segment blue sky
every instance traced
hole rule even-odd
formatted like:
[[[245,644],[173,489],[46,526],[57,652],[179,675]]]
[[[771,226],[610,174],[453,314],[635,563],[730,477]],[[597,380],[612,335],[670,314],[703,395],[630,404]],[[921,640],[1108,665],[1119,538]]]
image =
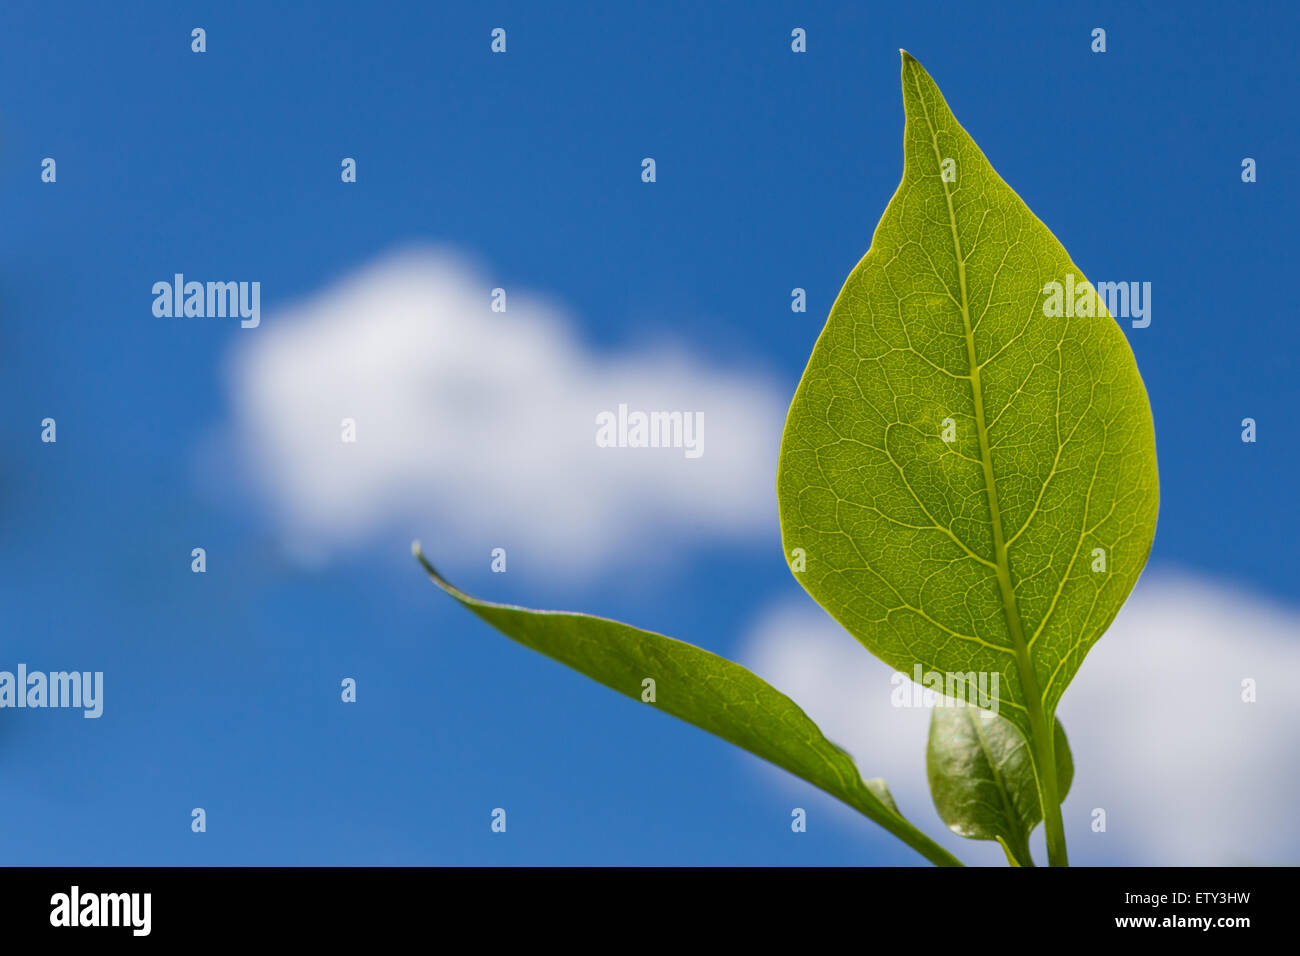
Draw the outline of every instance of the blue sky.
[[[970,4],[517,5],[142,3],[125,12],[95,4],[7,2],[0,12],[0,181],[0,438],[0,668],[104,670],[104,717],[85,721],[76,711],[0,711],[0,860],[23,864],[919,863],[909,849],[769,775],[725,744],[619,697],[487,630],[422,579],[406,548],[415,537],[483,596],[611,615],[736,657],[769,605],[804,600],[781,560],[773,490],[768,520],[696,535],[686,519],[657,556],[653,521],[604,524],[598,562],[569,561],[587,546],[535,514],[525,559],[493,576],[485,555],[509,523],[430,538],[438,515],[493,505],[406,488],[424,510],[386,515],[304,562],[283,508],[294,487],[259,488],[231,375],[288,314],[411,244],[432,243],[474,262],[484,281],[555,303],[588,369],[673,344],[690,370],[713,370],[788,401],[839,285],[863,252],[901,174],[900,46],[923,62],[986,155],[1091,278],[1152,282],[1152,325],[1127,332],[1152,399],[1161,469],[1161,516],[1150,568],[1212,581],[1300,616],[1294,578],[1294,305],[1290,300],[1300,134],[1278,109],[1294,97],[1296,9],[1276,2],[1224,10],[1188,3],[1163,13],[1129,4],[1005,5],[996,19]],[[263,327],[155,318],[150,287],[173,275],[261,281]],[[798,838],[787,826],[794,805],[822,807]],[[358,183],[340,183],[340,158],[357,158]],[[339,702],[343,676],[358,679],[358,703]],[[509,812],[507,835],[489,833],[493,807]],[[490,54],[490,30],[507,29],[508,53]],[[190,573],[194,546],[208,549],[208,573]],[[191,808],[207,809],[208,833],[190,832]],[[1259,782],[1292,789],[1285,763]],[[789,310],[794,286],[808,289],[807,314]],[[792,28],[807,30],[808,53],[790,52]],[[1258,443],[1239,440],[1245,416],[1258,420]],[[39,441],[44,417],[57,419],[57,444]],[[1090,52],[1090,31],[1107,29],[1107,53]],[[190,52],[194,26],[207,29],[207,53]],[[640,182],[644,156],[657,159],[657,183]],[[1241,182],[1242,158],[1257,159],[1258,182]],[[45,156],[57,160],[57,183],[40,182]]]

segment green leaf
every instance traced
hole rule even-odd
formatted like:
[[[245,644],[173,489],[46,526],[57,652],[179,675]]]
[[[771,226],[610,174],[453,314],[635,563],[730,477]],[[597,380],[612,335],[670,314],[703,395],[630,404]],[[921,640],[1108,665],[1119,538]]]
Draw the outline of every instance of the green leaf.
[[[1054,790],[1051,716],[1082,660],[1119,611],[1147,560],[1155,530],[1158,488],[1153,424],[1147,395],[1123,331],[1103,308],[1099,316],[1047,316],[1049,282],[1092,290],[1059,242],[1002,179],[953,116],[931,77],[904,52],[902,78],[905,119],[903,176],[865,255],[844,282],[788,411],[777,479],[784,548],[806,590],[873,653],[900,670],[998,676],[997,709],[1030,739],[1041,787]],[[1049,848],[1059,835],[1059,807],[1048,820]],[[1079,304],[1098,307],[1096,296],[1084,294]],[[1053,861],[1064,860],[1063,836]]]
[[[959,861],[902,817],[882,781],[864,782],[849,755],[828,740],[794,702],[742,666],[693,645],[615,621],[579,613],[534,610],[479,600],[450,585],[427,561],[415,545],[413,551],[434,583],[472,612],[513,640],[552,658],[633,699],[643,701],[652,685],[655,700],[644,704],[666,712],[734,744],[806,780],[869,817],[937,865],[961,865]]]
[[[1010,722],[993,713],[972,706],[935,706],[927,746],[927,773],[932,797],[940,816],[954,833],[972,839],[999,841],[1013,865],[1033,866],[1028,844],[1029,836],[1042,817],[1033,764],[1026,740]],[[1059,719],[1055,723],[1055,742],[1057,793],[1063,802],[1073,779],[1073,765],[1068,743]]]

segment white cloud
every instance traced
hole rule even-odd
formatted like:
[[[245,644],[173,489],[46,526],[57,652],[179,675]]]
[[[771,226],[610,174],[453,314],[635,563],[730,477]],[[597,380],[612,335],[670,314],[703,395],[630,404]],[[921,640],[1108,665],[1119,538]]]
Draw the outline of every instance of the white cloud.
[[[1185,865],[1294,864],[1300,861],[1300,830],[1295,823],[1294,791],[1300,775],[1300,701],[1294,687],[1300,672],[1300,615],[1248,593],[1196,575],[1166,573],[1146,575],[1110,630],[1087,657],[1059,708],[1076,764],[1075,781],[1064,806],[1071,861],[1084,864]],[[753,626],[741,660],[797,701],[831,738],[854,754],[865,776],[884,776],[907,816],[969,863],[1006,864],[997,845],[965,840],[947,833],[930,800],[923,770],[929,710],[895,709],[889,704],[891,670],[874,658],[810,600],[771,607]],[[1107,833],[1092,833],[1089,814],[1098,806],[1107,811]],[[1258,702],[1241,702],[1242,679],[1257,681]],[[1035,835],[1037,860],[1044,860],[1040,826]]]
[[[762,376],[691,357],[679,344],[658,341],[644,349],[603,354],[582,343],[563,311],[508,284],[493,281],[450,251],[420,247],[383,258],[307,301],[266,317],[261,328],[240,334],[229,368],[235,446],[297,551],[319,556],[387,534],[422,538],[432,558],[454,566],[459,558],[485,568],[491,548],[506,547],[510,570],[577,580],[591,578],[605,561],[620,568],[669,556],[676,545],[696,539],[716,543],[776,534],[775,463],[788,396]],[[596,415],[622,403],[631,410],[703,412],[703,455],[690,460],[682,449],[596,447]],[[490,289],[507,286],[507,312],[490,311]],[[340,422],[356,419],[357,442],[342,442]]]

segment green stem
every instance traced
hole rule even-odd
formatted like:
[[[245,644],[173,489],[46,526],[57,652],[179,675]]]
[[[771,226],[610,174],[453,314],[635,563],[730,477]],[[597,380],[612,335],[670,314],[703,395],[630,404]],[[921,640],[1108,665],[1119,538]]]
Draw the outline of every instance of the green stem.
[[[1044,825],[1050,866],[1068,866],[1068,856],[1057,784],[1057,770],[1054,751],[1054,728],[1047,726],[1040,732],[1035,728],[1034,748],[1037,752],[1033,760],[1038,786],[1039,799],[1043,811]],[[1037,708],[1039,715],[1042,716],[1041,708]],[[1031,721],[1034,716],[1031,710]]]
[[[1026,706],[1030,727],[1029,753],[1034,771],[1046,838],[1049,866],[1062,867],[1069,865],[1057,783],[1057,768],[1054,749],[1054,728],[1044,709],[1033,666],[1024,637],[1006,562],[1005,549],[998,541],[998,574],[1014,645],[1020,682],[1026,698]],[[995,525],[995,539],[1000,538],[1000,525]]]

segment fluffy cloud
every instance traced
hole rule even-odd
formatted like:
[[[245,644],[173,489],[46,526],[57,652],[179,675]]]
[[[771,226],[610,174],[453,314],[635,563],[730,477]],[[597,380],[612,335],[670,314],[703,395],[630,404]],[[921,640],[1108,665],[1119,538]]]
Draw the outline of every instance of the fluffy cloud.
[[[1300,615],[1251,594],[1200,577],[1166,572],[1145,577],[1112,627],[1087,658],[1059,709],[1076,762],[1075,782],[1064,806],[1072,862],[1088,864],[1184,865],[1295,864],[1300,858],[1300,832],[1295,825],[1294,784],[1300,777],[1300,702],[1293,685],[1300,668]],[[854,754],[865,776],[884,775],[906,815],[969,862],[1005,864],[999,847],[948,835],[930,800],[924,774],[924,752],[930,712],[890,706],[890,672],[809,600],[772,607],[754,624],[742,656],[745,663],[800,703],[829,736]],[[1107,832],[1093,833],[1089,824],[1094,807],[1107,810]],[[1247,677],[1258,682],[1258,702],[1243,703],[1241,685]],[[1040,827],[1035,835],[1037,859],[1044,860]]]
[[[240,335],[229,369],[235,445],[286,535],[301,552],[319,556],[384,535],[422,538],[433,557],[454,565],[458,555],[484,567],[491,548],[506,547],[511,570],[586,580],[613,556],[620,567],[668,556],[675,545],[694,539],[724,543],[776,532],[774,470],[787,396],[760,375],[710,364],[665,341],[634,351],[600,353],[581,342],[563,311],[521,290],[508,289],[507,312],[490,311],[491,280],[450,251],[414,247],[376,262],[316,296],[266,318],[259,330]],[[631,410],[698,412],[703,414],[702,455],[689,458],[683,448],[601,448],[595,443],[597,414],[622,404]],[[341,421],[356,420],[356,443],[341,441]]]

